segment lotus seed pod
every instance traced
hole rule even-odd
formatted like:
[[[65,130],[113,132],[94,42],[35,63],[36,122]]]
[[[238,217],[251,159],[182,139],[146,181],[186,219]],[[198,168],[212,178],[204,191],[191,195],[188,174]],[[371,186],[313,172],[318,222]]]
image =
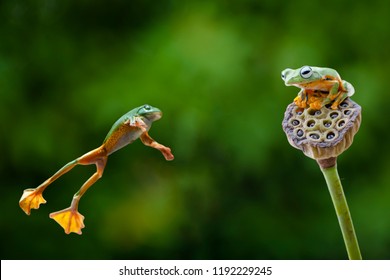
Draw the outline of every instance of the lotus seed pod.
[[[349,98],[346,98],[336,110],[326,106],[318,110],[313,110],[309,108],[305,109],[301,109],[294,103],[289,104],[286,110],[282,125],[290,144],[294,147],[300,150],[307,156],[318,161],[326,159],[335,158],[349,148],[353,141],[354,136],[357,132],[360,126],[361,118],[361,107]]]

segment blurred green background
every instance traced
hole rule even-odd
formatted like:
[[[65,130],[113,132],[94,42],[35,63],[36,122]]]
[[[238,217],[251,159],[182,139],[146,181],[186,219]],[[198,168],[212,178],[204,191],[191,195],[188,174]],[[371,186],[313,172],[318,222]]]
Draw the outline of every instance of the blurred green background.
[[[325,66],[337,69],[342,78],[352,83],[356,90],[354,98],[363,108],[362,126],[351,148],[339,157],[338,164],[364,259],[390,259],[390,152],[388,70],[390,66],[390,1],[273,1],[150,1],[35,1],[5,0],[0,3],[0,95],[1,247],[1,259],[347,259],[338,223],[325,182],[316,163],[289,145],[281,126],[285,108],[297,94],[298,88],[286,88],[280,78],[280,71],[288,67],[297,68],[303,65]],[[25,188],[36,187],[69,161],[100,145],[111,126],[122,114],[146,102],[164,111],[164,117],[153,125],[149,134],[159,142],[172,148],[176,159],[167,163],[159,152],[136,142],[110,156],[103,178],[88,191],[81,201],[79,210],[86,218],[82,235],[66,235],[58,224],[49,218],[49,213],[68,207],[75,192],[95,170],[95,166],[77,167],[50,186],[44,194],[47,203],[27,217],[17,204]]]

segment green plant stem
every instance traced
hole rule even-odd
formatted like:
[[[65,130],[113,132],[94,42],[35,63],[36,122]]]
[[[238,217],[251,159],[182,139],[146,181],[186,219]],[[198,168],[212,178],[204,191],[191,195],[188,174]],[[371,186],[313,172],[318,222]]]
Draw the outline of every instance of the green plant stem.
[[[334,205],[339,222],[347,252],[350,260],[360,260],[362,259],[358,243],[353,224],[351,216],[345,196],[341,183],[337,169],[337,165],[335,164],[330,167],[323,167],[320,165],[322,173],[323,173]]]

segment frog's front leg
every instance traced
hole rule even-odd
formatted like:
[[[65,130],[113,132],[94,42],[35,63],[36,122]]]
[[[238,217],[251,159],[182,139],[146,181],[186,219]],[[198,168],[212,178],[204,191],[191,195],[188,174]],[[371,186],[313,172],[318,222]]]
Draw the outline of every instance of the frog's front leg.
[[[303,89],[301,89],[297,96],[297,97],[294,98],[294,103],[299,107],[305,109],[307,105],[308,97],[306,91]]]
[[[73,232],[78,234],[82,234],[81,229],[85,227],[83,221],[85,217],[78,212],[78,208],[79,202],[84,193],[99,179],[102,177],[104,169],[106,165],[107,159],[107,152],[103,145],[102,146],[84,155],[77,159],[78,164],[82,165],[86,165],[95,164],[98,170],[84,183],[80,189],[74,196],[71,203],[71,206],[67,208],[60,211],[56,212],[50,214],[50,218],[54,219],[58,223],[64,228],[66,234]]]
[[[171,149],[168,147],[163,146],[165,145],[160,144],[150,137],[147,131],[145,131],[140,137],[141,140],[144,145],[149,146],[158,150],[162,153],[166,160],[170,161],[174,159],[174,157],[172,153],[171,154]]]

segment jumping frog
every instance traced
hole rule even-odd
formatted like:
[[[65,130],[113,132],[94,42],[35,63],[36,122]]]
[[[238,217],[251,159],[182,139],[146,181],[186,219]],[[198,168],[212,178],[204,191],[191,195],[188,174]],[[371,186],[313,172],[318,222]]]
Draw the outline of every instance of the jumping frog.
[[[339,104],[345,99],[353,95],[354,93],[354,88],[349,82],[342,80],[337,72],[330,68],[316,67],[304,66],[298,69],[290,69],[288,68],[282,71],[281,76],[284,81],[286,86],[295,86],[301,89],[294,101],[297,106],[301,108],[309,107],[312,109],[318,110],[327,105],[333,102],[331,106],[332,109],[337,109]]]
[[[109,155],[139,138],[147,146],[157,149],[162,153],[166,160],[173,160],[174,158],[170,148],[164,146],[158,143],[149,136],[148,132],[153,122],[162,118],[162,112],[157,108],[148,105],[144,105],[128,112],[116,121],[107,135],[101,146],[68,163],[64,166],[52,176],[35,189],[26,189],[20,199],[19,204],[23,211],[29,216],[31,209],[38,209],[40,204],[47,203],[42,195],[43,191],[54,181],[77,165],[86,165],[95,164],[98,170],[87,180],[73,197],[70,207],[57,212],[51,213],[49,216],[62,226],[67,234],[74,232],[78,234],[82,234],[81,229],[84,228],[84,216],[78,212],[79,201],[83,195],[97,180],[101,178]]]

